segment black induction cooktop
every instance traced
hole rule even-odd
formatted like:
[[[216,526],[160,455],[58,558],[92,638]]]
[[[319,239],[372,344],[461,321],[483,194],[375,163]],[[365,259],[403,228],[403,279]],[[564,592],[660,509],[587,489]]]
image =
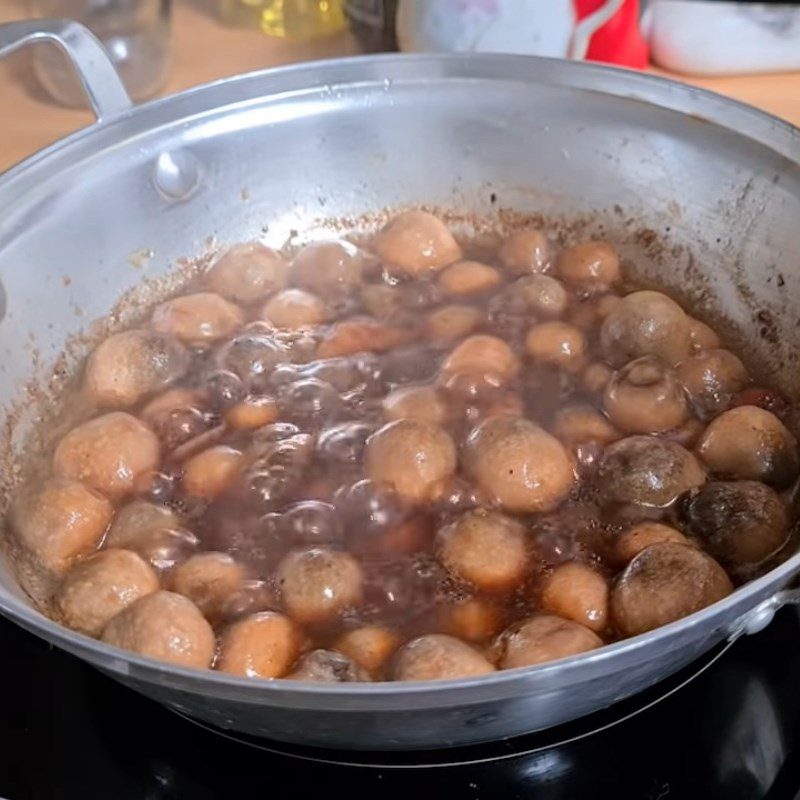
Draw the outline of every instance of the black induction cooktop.
[[[62,800],[66,798],[130,800],[245,798],[256,800],[338,797],[419,800],[426,798],[639,798],[643,800],[797,798],[800,794],[800,615],[785,608],[765,631],[717,650],[663,685],[619,706],[555,730],[479,747],[397,755],[338,753],[249,739],[205,728],[129,691],[71,657],[0,619],[0,797],[10,800]]]

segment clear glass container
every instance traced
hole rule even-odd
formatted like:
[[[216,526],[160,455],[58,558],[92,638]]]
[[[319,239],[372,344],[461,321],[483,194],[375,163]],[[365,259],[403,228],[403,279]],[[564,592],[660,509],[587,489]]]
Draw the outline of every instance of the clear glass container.
[[[344,29],[346,22],[341,0],[219,0],[219,13],[222,20],[229,24],[258,28],[268,35],[295,40],[306,40],[339,32]]]
[[[170,22],[171,0],[29,0],[35,16],[74,19],[86,25],[102,42],[111,56],[130,95],[137,101],[153,96],[163,87],[168,73],[170,57]],[[54,47],[40,46],[34,49],[34,69],[41,84],[52,97],[62,104],[73,107],[85,107],[85,96],[65,56]]]
[[[393,51],[397,49],[396,30],[396,21],[398,0],[344,0],[343,6],[351,28],[362,48],[367,52],[374,52]]]

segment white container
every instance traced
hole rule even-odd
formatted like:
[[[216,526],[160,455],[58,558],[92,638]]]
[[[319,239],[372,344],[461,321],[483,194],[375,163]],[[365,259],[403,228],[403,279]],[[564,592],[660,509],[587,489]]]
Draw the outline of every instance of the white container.
[[[414,52],[487,52],[562,57],[583,58],[592,35],[620,10],[625,0],[606,0],[599,9],[578,23],[573,0],[400,0],[397,17],[397,36],[400,50]]]
[[[524,0],[481,1],[443,0],[402,0],[398,8],[397,25],[398,43],[402,51],[497,52],[551,56],[566,56],[575,22],[575,16],[571,0],[549,0],[543,3],[528,3]]]
[[[712,1],[708,0],[650,0],[645,17],[645,32],[650,42],[652,60],[659,65],[674,72],[698,75],[719,75],[800,70],[800,3],[774,4]]]

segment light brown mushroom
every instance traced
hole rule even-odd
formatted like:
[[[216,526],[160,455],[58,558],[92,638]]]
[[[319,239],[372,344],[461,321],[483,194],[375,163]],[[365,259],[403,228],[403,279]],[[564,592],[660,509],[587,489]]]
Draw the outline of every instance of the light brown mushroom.
[[[58,617],[66,626],[91,636],[99,636],[108,622],[118,613],[135,601],[159,589],[159,580],[153,569],[138,555],[132,551],[120,549],[104,549],[89,556],[78,563],[70,570],[56,591],[54,604]]]
[[[254,303],[285,286],[288,267],[281,255],[274,250],[258,242],[248,242],[233,245],[221,254],[214,262],[204,277],[204,284],[207,289],[235,302],[247,304]]]
[[[444,223],[432,214],[417,210],[411,210],[400,214],[393,218],[375,238],[374,246],[379,257],[389,266],[410,275],[417,276],[440,269],[458,260],[461,256],[461,249]]]
[[[586,347],[586,341],[582,332],[576,327],[568,323],[557,321],[550,321],[534,325],[527,333],[525,344],[526,352],[537,362],[563,368],[569,371],[577,371],[583,366]]]
[[[674,372],[659,359],[651,356],[645,356],[629,363],[615,374],[604,390],[603,407],[611,422],[620,429],[630,433],[651,433],[667,431],[677,428],[687,419],[689,412],[685,393]]]
[[[276,612],[264,611],[246,617],[234,623],[223,632],[220,638],[219,653],[215,668],[221,671],[243,676],[266,679],[281,677],[286,674],[299,654],[303,640],[302,632],[289,618]]]
[[[408,681],[419,681],[464,678],[488,674],[494,671],[494,667],[474,648],[457,638],[442,634],[429,634],[414,639],[403,646],[395,656],[393,667],[393,676],[395,680]]]
[[[160,448],[158,439],[153,431],[138,419],[124,412],[113,412],[92,419],[76,427],[63,437],[56,447],[53,459],[53,468],[56,476],[81,481],[113,500],[118,500],[133,492],[138,477],[156,468],[159,462]]]
[[[435,425],[442,425],[446,419],[448,411],[443,398],[435,387],[427,386],[407,386],[396,389],[385,397],[382,404],[385,418],[389,421],[404,419],[412,419]]]
[[[442,372],[445,377],[456,375],[486,376],[489,382],[501,385],[514,378],[520,369],[519,361],[507,343],[498,337],[478,334],[467,338],[451,352],[442,364]]]
[[[321,241],[306,245],[296,255],[291,265],[289,276],[292,284],[325,297],[331,293],[336,294],[346,293],[360,283],[364,259],[362,255],[354,245],[345,241]]]
[[[156,332],[175,336],[181,341],[188,344],[199,344],[212,342],[225,338],[237,330],[244,323],[244,316],[240,308],[219,295],[211,292],[202,292],[188,295],[181,295],[158,306],[153,313],[152,326]]]
[[[461,579],[486,592],[506,592],[517,587],[525,578],[529,554],[524,526],[517,520],[497,512],[478,509],[465,513],[455,521],[438,531],[435,546],[438,558],[445,567]]]
[[[617,253],[609,243],[602,241],[588,241],[567,248],[560,253],[556,265],[556,269],[559,275],[569,284],[607,287],[617,282],[621,276],[619,260]]]
[[[244,584],[246,575],[243,566],[227,553],[208,551],[194,554],[174,569],[170,576],[170,583],[172,590],[191,599],[208,619],[213,622],[222,616],[231,597],[241,590]]]
[[[401,419],[384,426],[368,439],[365,457],[367,476],[374,481],[388,483],[399,495],[412,502],[425,502],[436,498],[441,492],[447,480],[453,475],[456,465],[456,449],[451,437],[440,427],[413,419]]]
[[[513,233],[504,241],[499,252],[500,261],[508,268],[518,274],[537,273],[541,272],[547,267],[550,257],[548,240],[544,232],[537,229],[525,229]]]
[[[541,600],[543,608],[560,617],[577,622],[585,627],[600,634],[607,626],[609,589],[606,580],[597,570],[582,562],[566,562],[555,567],[553,571],[544,578],[541,588]]]
[[[493,268],[478,261],[460,261],[442,270],[437,279],[437,284],[444,294],[448,296],[459,296],[484,293],[497,286],[501,283],[501,275]]]
[[[162,389],[185,372],[189,363],[189,354],[184,346],[169,336],[146,330],[133,330],[113,335],[102,342],[92,353],[88,360],[84,376],[84,384],[90,401],[101,407],[116,408],[131,406],[146,395]]]
[[[495,416],[487,419],[468,435],[463,452],[465,470],[481,490],[497,504],[511,512],[534,513],[555,509],[566,497],[574,485],[574,471],[572,463],[566,451],[558,440],[528,420],[506,416]]]
[[[301,623],[315,623],[334,619],[347,609],[359,605],[362,599],[362,589],[363,577],[360,565],[350,554],[325,548],[313,548],[306,550],[293,551],[284,558],[278,567],[277,576],[284,607],[291,617]]]
[[[62,478],[50,478],[39,486],[28,488],[19,495],[12,506],[10,516],[13,535],[39,566],[56,575],[64,574],[74,560],[95,550],[100,543],[113,514],[113,506],[105,497],[78,481]]]
[[[181,595],[166,591],[158,591],[140,598],[111,619],[103,631],[102,641],[135,653],[186,667],[204,668],[209,667],[214,656],[215,642],[213,631],[196,606],[189,600]]]
[[[393,631],[373,624],[353,629],[345,633],[336,640],[335,648],[374,675],[383,668],[400,643],[399,637]]]
[[[260,312],[263,319],[278,328],[292,330],[319,325],[326,321],[327,313],[324,302],[318,297],[302,289],[291,288],[283,290],[272,297],[265,303]]]

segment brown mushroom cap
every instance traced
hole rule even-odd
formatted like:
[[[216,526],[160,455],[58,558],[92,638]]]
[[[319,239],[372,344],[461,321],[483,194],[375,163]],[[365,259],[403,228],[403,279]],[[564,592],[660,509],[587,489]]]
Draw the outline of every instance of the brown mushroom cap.
[[[778,418],[770,412],[755,406],[739,406],[723,413],[711,421],[696,445],[696,452],[712,472],[732,478],[760,481],[779,488],[786,488],[797,478],[800,467],[797,443],[794,437]]]
[[[706,349],[681,362],[676,369],[677,376],[699,412],[706,415],[717,413],[727,407],[734,395],[746,387],[749,381],[747,370],[737,356],[725,349]]]
[[[629,363],[615,374],[605,388],[603,399],[604,408],[609,418],[617,427],[630,433],[648,433],[668,431],[678,427],[685,421],[689,413],[684,391],[674,372],[658,359],[651,356],[645,356]]]
[[[134,544],[141,533],[154,528],[164,528],[177,527],[181,524],[178,516],[172,509],[143,500],[133,500],[118,511],[110,528],[105,541],[106,546],[117,548],[129,548]]]
[[[602,640],[591,630],[573,621],[549,614],[539,614],[515,625],[501,634],[495,647],[499,657],[500,668],[509,669],[535,665],[589,651],[602,645]]]
[[[448,410],[443,397],[435,387],[427,386],[405,386],[396,389],[385,397],[382,404],[385,418],[390,421],[402,419],[412,419],[433,425],[441,425],[446,419]]]
[[[482,642],[497,634],[502,627],[504,618],[502,606],[485,597],[475,596],[462,599],[451,599],[439,605],[437,609],[437,621],[444,632],[470,642]]]
[[[414,639],[403,646],[395,656],[393,666],[393,676],[395,680],[415,681],[464,678],[483,675],[493,672],[494,668],[478,651],[459,639],[445,634],[430,634]]]
[[[671,526],[661,523],[648,520],[636,524],[619,534],[616,538],[614,544],[615,556],[621,563],[627,563],[646,548],[652,545],[669,542],[689,545],[690,541],[681,533]]]
[[[707,324],[690,316],[689,320],[690,328],[690,338],[693,352],[711,349],[720,348],[722,345],[721,340],[717,333]]]
[[[561,409],[556,414],[553,425],[553,431],[559,440],[570,447],[589,442],[596,442],[604,445],[620,439],[622,434],[597,410],[591,406],[585,405],[572,405]]]
[[[172,509],[142,500],[134,500],[121,508],[117,513],[104,541],[105,548],[123,548],[135,552],[159,572],[171,570],[175,565],[184,560],[196,549],[199,543],[195,535],[181,527],[181,521]]]
[[[649,436],[632,436],[609,445],[605,451],[599,467],[598,486],[604,501],[658,507],[667,506],[686,491],[701,486],[705,481],[705,473],[701,465],[691,453],[678,444],[668,440]]]
[[[689,319],[677,303],[662,293],[651,291],[639,291],[625,296],[607,316],[601,327],[601,347],[606,358],[614,365],[621,366],[636,358],[648,355],[659,357],[668,365],[672,366],[689,356],[691,346]]]
[[[556,318],[562,316],[568,306],[569,294],[560,281],[548,275],[535,274],[524,277],[514,282],[510,288],[516,294],[522,298],[527,308],[531,313],[543,318]]]
[[[482,312],[474,306],[455,304],[440,307],[429,313],[426,322],[426,330],[429,337],[434,340],[447,341],[454,341],[470,334],[477,328],[481,321],[483,316]]]
[[[611,596],[611,611],[615,627],[625,636],[638,635],[687,616],[708,606],[730,594],[733,588],[729,578],[717,562],[697,548],[675,543],[653,544],[641,552],[632,560],[617,581]]]
[[[685,512],[689,530],[708,552],[722,564],[733,569],[757,565],[779,550],[788,539],[790,527],[789,513],[777,493],[764,484],[754,481],[745,480],[729,482],[710,482],[687,500]]]
[[[261,318],[278,328],[292,330],[319,325],[326,321],[327,315],[325,305],[319,297],[307,291],[295,288],[283,290],[272,297],[265,303],[261,310]]]
[[[601,394],[615,374],[614,370],[609,365],[602,361],[595,361],[588,364],[581,373],[581,385],[587,391],[593,394]]]
[[[215,445],[189,458],[184,465],[183,487],[188,494],[210,500],[218,496],[231,485],[242,469],[246,460],[242,452],[226,445]]]

